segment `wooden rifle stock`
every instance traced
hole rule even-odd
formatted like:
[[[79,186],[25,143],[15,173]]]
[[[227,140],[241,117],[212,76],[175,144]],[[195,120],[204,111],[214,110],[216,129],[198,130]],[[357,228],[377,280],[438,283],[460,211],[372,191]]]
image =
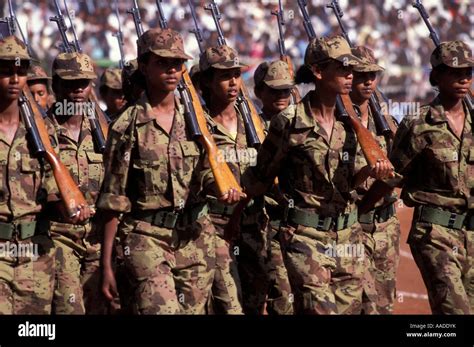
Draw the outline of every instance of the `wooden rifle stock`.
[[[280,60],[284,62],[288,65],[290,75],[294,81],[294,70],[292,60],[288,55],[280,55]],[[292,88],[291,94],[292,98],[292,104],[296,104],[297,103],[301,100],[301,96],[298,89],[296,85]]]
[[[42,142],[45,149],[44,157],[52,167],[53,174],[61,196],[69,216],[73,217],[77,214],[80,205],[88,205],[82,193],[79,189],[71,176],[69,171],[59,159],[51,144],[48,132],[41,113],[27,85],[24,86],[23,92],[27,99],[33,113],[35,122]]]
[[[352,101],[349,95],[345,95],[341,94],[340,96],[343,104],[348,116],[348,120],[354,131],[357,137],[359,143],[361,147],[363,153],[369,165],[373,168],[376,164],[378,159],[389,160],[379,145],[376,141],[373,134],[362,124],[353,107]]]

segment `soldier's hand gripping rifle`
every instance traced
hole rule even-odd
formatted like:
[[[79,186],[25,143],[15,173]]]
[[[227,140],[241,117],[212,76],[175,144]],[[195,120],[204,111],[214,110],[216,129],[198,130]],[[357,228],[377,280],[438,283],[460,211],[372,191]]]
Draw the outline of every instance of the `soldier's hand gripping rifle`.
[[[416,8],[418,11],[428,29],[430,34],[430,38],[431,38],[436,48],[441,44],[439,37],[433,27],[429,19],[429,16],[424,7],[421,1],[422,0],[416,0],[413,4],[412,6]],[[472,114],[474,109],[473,102],[472,92],[470,89],[469,94],[467,94],[464,100],[465,101],[470,112]]]
[[[104,152],[106,145],[106,139],[108,132],[108,124],[107,119],[99,106],[99,102],[96,94],[94,88],[91,88],[91,93],[88,99],[94,106],[93,110],[86,106],[87,116],[89,120],[95,144],[100,152]],[[67,36],[67,28],[63,14],[59,5],[58,0],[54,0],[56,12],[56,16],[50,17],[50,21],[56,22],[62,39],[65,52],[70,53],[77,52],[82,54],[82,49],[75,30],[71,16],[71,14],[68,10],[66,0],[64,0],[65,7],[71,26],[74,38],[74,42],[70,42]]]
[[[115,12],[118,24],[118,28],[117,32],[113,34],[116,37],[119,49],[120,54],[120,58],[119,65],[120,69],[123,69],[127,63],[125,59],[125,57],[123,49],[124,44],[123,37],[123,33],[121,28],[120,13],[119,14],[118,0],[115,0]]]
[[[242,192],[242,190],[225,161],[220,159],[219,151],[207,127],[207,123],[203,108],[199,101],[199,97],[196,91],[186,68],[183,63],[182,79],[179,83],[177,88],[180,95],[182,105],[183,103],[186,122],[190,134],[193,138],[201,143],[207,153],[211,170],[215,179],[217,189],[220,197],[227,193],[232,189]],[[160,27],[164,29],[168,27],[161,5],[161,0],[156,0],[158,10]]]
[[[285,24],[284,13],[281,0],[279,0],[278,10],[272,10],[271,14],[275,16],[277,20],[278,26],[279,35],[278,44],[280,55],[280,60],[284,62],[288,65],[290,74],[294,80],[294,72],[292,60],[290,56],[287,53],[285,45],[285,41],[284,37],[283,28]],[[291,97],[291,103],[295,104],[301,100],[300,94],[296,86],[292,88]]]
[[[372,112],[377,132],[380,135],[388,136],[393,139],[395,135],[396,129],[394,125],[390,126],[390,125],[387,121],[385,116],[382,112],[381,103],[377,96],[379,92],[382,96],[384,94],[379,90],[378,93],[374,93],[373,92],[369,100],[369,106]],[[335,15],[340,27],[342,35],[346,40],[351,48],[354,48],[354,46],[350,39],[342,20],[343,13],[341,9],[337,0],[333,0],[326,6],[332,9]],[[388,117],[392,117],[389,114]]]
[[[258,148],[263,141],[265,136],[264,133],[264,127],[256,109],[250,97],[246,85],[242,79],[240,94],[237,99],[237,105],[243,118],[248,143],[250,147]],[[227,45],[220,24],[221,14],[217,5],[214,0],[212,0],[210,4],[206,5],[205,9],[211,12],[217,30],[218,38],[218,46]]]
[[[60,160],[53,147],[44,121],[43,113],[32,95],[28,85],[25,84],[19,99],[20,112],[32,145],[35,155],[45,158],[50,165],[63,202],[69,217],[74,218],[77,214],[81,206],[86,206],[87,202],[72,178],[68,170]],[[17,25],[23,42],[26,44],[26,40],[15,16],[11,2],[11,0],[9,0],[10,16],[8,19],[10,35],[15,35]],[[31,52],[27,44],[30,57]]]
[[[362,151],[366,160],[370,167],[374,168],[378,159],[389,160],[375,139],[373,134],[362,124],[354,109],[353,104],[349,95],[338,95],[336,99],[336,109],[340,117],[351,125],[356,135]],[[393,189],[382,181],[376,181],[371,187],[368,193],[364,197],[363,201],[359,205],[359,212],[364,213],[372,209],[380,199]],[[310,40],[316,37],[309,15],[306,9],[306,0],[298,0],[298,5],[302,13],[304,20],[304,25],[307,35]],[[390,176],[394,177],[394,173]]]

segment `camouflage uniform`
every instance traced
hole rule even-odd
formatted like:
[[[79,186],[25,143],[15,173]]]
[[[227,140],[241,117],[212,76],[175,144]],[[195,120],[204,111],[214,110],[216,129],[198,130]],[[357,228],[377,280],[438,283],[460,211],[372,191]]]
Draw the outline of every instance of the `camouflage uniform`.
[[[416,208],[408,240],[413,256],[422,275],[428,291],[430,305],[434,314],[474,314],[474,146],[473,115],[464,104],[465,117],[463,134],[459,139],[451,129],[438,96],[428,105],[422,107],[419,115],[405,117],[395,138],[391,160],[397,171],[405,177],[401,196],[406,205]],[[467,45],[460,41],[444,42],[432,53],[431,62],[433,67],[444,64],[454,68],[472,67],[474,63],[471,51]]]
[[[100,277],[99,265],[100,253],[100,244],[97,236],[96,225],[94,219],[82,225],[77,225],[64,222],[61,212],[52,209],[48,214],[50,221],[50,231],[56,246],[56,265],[57,269],[54,302],[54,313],[61,314],[107,313],[106,303],[99,291]],[[103,177],[103,163],[102,154],[95,148],[90,123],[86,117],[83,118],[78,142],[70,136],[67,128],[57,122],[57,118],[67,116],[63,104],[64,100],[59,100],[48,110],[48,119],[55,127],[58,139],[60,160],[68,169],[79,188],[84,195],[89,206],[94,209]],[[57,56],[53,64],[53,75],[66,80],[95,78],[91,59],[86,54],[70,53],[62,53]]]
[[[122,69],[116,68],[106,68],[100,78],[100,84],[99,88],[102,90],[108,88],[121,91],[122,89]],[[119,115],[113,114],[107,109],[104,113],[106,114],[109,124],[113,120]]]
[[[361,312],[363,291],[362,282],[365,264],[364,260],[363,233],[360,225],[357,221],[357,210],[355,204],[357,196],[351,180],[357,173],[355,169],[355,157],[361,155],[357,150],[357,143],[354,132],[340,121],[335,120],[330,141],[325,139],[323,130],[313,117],[309,103],[314,91],[307,94],[299,103],[290,106],[272,119],[268,135],[258,153],[257,166],[248,170],[241,180],[248,191],[261,191],[267,189],[273,181],[274,177],[278,176],[281,191],[288,197],[288,207],[285,212],[286,222],[280,225],[281,242],[290,281],[295,297],[295,313],[332,314],[352,314]],[[347,42],[341,36],[330,39],[313,39],[307,49],[304,63],[308,65],[331,58],[353,65],[358,64],[360,60],[352,56]],[[347,256],[341,256],[341,252],[345,250],[352,253]]]
[[[0,308],[0,314],[50,314],[53,293],[54,265],[54,247],[46,227],[41,220],[40,214],[49,194],[55,194],[57,190],[50,166],[32,152],[31,143],[27,142],[27,131],[21,118],[18,127],[11,144],[0,131]],[[18,38],[12,36],[0,39],[0,64],[4,64],[6,60],[12,61],[18,58],[24,61],[30,60],[25,46]],[[54,136],[54,129],[48,128],[49,135]]]
[[[148,314],[204,313],[211,288],[214,271],[215,247],[213,237],[215,231],[207,214],[207,205],[197,198],[200,189],[199,174],[204,156],[200,148],[186,133],[183,107],[177,102],[174,121],[170,134],[165,133],[155,119],[145,93],[136,104],[128,108],[111,126],[106,154],[106,174],[98,204],[99,208],[124,213],[118,231],[122,244],[129,278],[133,281],[137,313]],[[138,43],[139,56],[148,51],[161,56],[187,59],[191,58],[184,53],[182,38],[177,32],[169,29],[150,29],[141,36]]]
[[[292,293],[287,271],[285,266],[278,233],[281,220],[285,209],[279,204],[282,203],[284,207],[288,204],[280,193],[278,188],[274,186],[271,192],[265,195],[265,208],[269,218],[269,222],[267,234],[268,238],[267,242],[268,248],[267,264],[269,281],[269,285],[266,303],[266,311],[270,314],[293,314],[293,306]],[[289,72],[288,65],[284,62],[279,60],[269,63],[265,62],[260,64],[257,68],[254,75],[254,82],[256,87],[262,83],[273,89],[289,89],[294,87],[294,82]],[[267,135],[271,120],[271,116],[264,115],[263,110],[261,116],[264,121],[265,127],[265,135]]]
[[[212,220],[217,230],[216,239],[216,274],[213,287],[213,300],[215,311],[219,313],[237,314],[242,313],[242,309],[247,314],[257,314],[263,311],[268,284],[265,251],[267,218],[264,212],[264,205],[263,196],[255,198],[245,209],[241,224],[241,232],[238,240],[229,244],[224,238],[224,227],[229,223],[229,218],[235,206],[227,206],[217,201],[217,193],[214,187],[214,178],[209,168],[204,177],[204,185],[208,198]],[[222,125],[208,116],[208,123],[215,142],[238,183],[242,174],[250,165],[254,165],[256,150],[248,146],[243,119],[237,107],[235,107],[237,116],[237,132],[235,137]],[[228,46],[221,46],[208,48],[200,58],[200,71],[203,73],[211,67],[218,69],[226,69],[239,68],[245,66],[239,63],[237,52]]]
[[[372,256],[374,265],[373,274],[368,274],[369,278],[365,286],[370,286],[373,282],[371,278],[375,278],[375,288],[366,288],[364,299],[364,312],[386,314],[393,313],[394,303],[396,295],[396,273],[399,261],[400,224],[396,214],[394,203],[397,199],[396,194],[392,193],[379,201],[371,211],[359,216],[359,221],[366,235],[365,244]],[[352,53],[364,62],[354,68],[355,72],[377,72],[385,70],[377,64],[372,51],[364,46],[360,46],[352,49]],[[373,133],[382,149],[387,153],[391,144],[391,139],[382,135],[378,135],[371,108],[369,107],[368,129]],[[360,199],[365,195],[375,180],[369,177],[364,183],[357,188]],[[390,116],[385,116],[387,123],[391,123],[392,127],[396,130],[396,124]],[[364,158],[355,162],[361,168],[367,164]],[[368,272],[371,267],[367,267]]]

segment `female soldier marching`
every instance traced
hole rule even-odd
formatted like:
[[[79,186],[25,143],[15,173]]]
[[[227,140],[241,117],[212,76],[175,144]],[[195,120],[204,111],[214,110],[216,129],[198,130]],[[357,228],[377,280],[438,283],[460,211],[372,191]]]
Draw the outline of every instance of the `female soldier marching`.
[[[353,131],[335,117],[335,103],[338,94],[348,94],[352,85],[352,66],[361,63],[352,53],[348,44],[340,35],[332,38],[312,39],[306,51],[304,63],[310,67],[317,90],[308,93],[299,103],[290,106],[272,119],[268,135],[259,152],[256,166],[249,169],[244,176],[242,181],[247,193],[260,194],[267,190],[277,175],[282,193],[289,197],[289,204],[280,228],[285,262],[295,298],[295,312],[317,314],[360,314],[362,307],[362,276],[365,270],[360,258],[364,256],[362,230],[357,220],[356,195],[355,188],[370,175],[379,178],[389,175],[391,167],[387,161],[380,161],[372,171],[368,166],[357,172],[354,167],[355,156],[362,155],[356,151],[357,144]]]
[[[183,108],[175,97],[174,92],[182,76],[183,63],[190,58],[184,51],[182,37],[172,29],[150,29],[141,36],[138,42],[138,57],[139,69],[145,81],[146,90],[139,100],[120,115],[110,129],[105,162],[106,174],[98,206],[105,211],[105,230],[103,249],[103,292],[110,301],[117,292],[112,266],[112,250],[120,212],[124,214],[118,229],[122,242],[127,270],[134,285],[136,308],[140,314],[204,313],[213,278],[215,248],[213,239],[214,229],[207,214],[207,204],[197,198],[200,188],[199,176],[204,156],[202,150],[187,134]],[[222,201],[236,202],[240,198],[237,191],[231,190],[221,197]]]
[[[473,111],[469,110],[463,99],[470,91],[474,62],[470,48],[463,42],[459,41],[443,42],[431,55],[432,71],[430,77],[430,83],[439,89],[439,95],[428,105],[422,107],[418,115],[406,116],[397,133],[391,158],[396,170],[404,176],[401,198],[408,206],[416,208],[408,241],[414,258],[419,268],[428,291],[430,306],[434,314],[474,314],[474,142]]]

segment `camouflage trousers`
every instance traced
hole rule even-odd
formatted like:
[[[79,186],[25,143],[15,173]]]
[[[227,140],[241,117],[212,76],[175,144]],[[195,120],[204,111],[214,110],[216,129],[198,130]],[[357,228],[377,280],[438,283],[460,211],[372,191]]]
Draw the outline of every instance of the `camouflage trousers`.
[[[248,215],[243,214],[239,238],[236,243],[237,249],[237,262],[240,280],[241,280],[243,310],[246,315],[254,315],[263,314],[270,283],[268,273],[268,261],[267,232],[268,218],[265,213],[262,211]]]
[[[364,311],[367,315],[375,313],[374,309],[374,305],[376,306],[375,310],[380,314],[393,314],[394,304],[396,296],[396,274],[399,262],[400,230],[400,224],[396,214],[386,221],[381,223],[377,222],[370,224],[361,223],[362,228],[366,234],[364,240],[365,246],[369,248],[369,253],[372,254],[373,262],[373,273],[367,271],[364,282],[365,293],[364,298]],[[375,279],[375,289],[370,287],[374,281]],[[371,269],[370,266],[366,269]]]
[[[284,263],[283,255],[278,234],[279,224],[273,223],[269,223],[268,239],[269,241],[267,266],[269,285],[266,306],[266,310],[269,315],[290,315],[294,313],[293,304],[294,300],[288,276],[288,273]]]
[[[120,225],[119,230],[122,242],[125,259],[126,270],[133,286],[135,313],[144,314],[206,314],[206,304],[208,300],[214,275],[215,257],[214,229],[208,215],[193,221],[193,230],[176,229],[170,229],[154,226],[146,222],[134,219],[130,216],[126,216]]]
[[[285,262],[294,296],[294,308],[296,314],[360,314],[362,310],[362,304],[364,292],[363,281],[366,266],[373,266],[372,257],[368,256],[363,242],[364,236],[360,224],[356,223],[350,227],[336,232],[332,231],[320,231],[314,228],[300,225],[296,227],[290,226],[280,226],[280,236]]]
[[[474,231],[464,228],[460,230],[452,229],[435,224],[418,221],[414,218],[408,241],[415,261],[421,273],[428,292],[430,306],[433,314],[474,314]]]
[[[72,239],[64,235],[51,231],[56,249],[55,259],[56,263],[55,288],[54,288],[53,311],[56,314],[106,314],[110,311],[108,303],[102,295],[100,289],[101,278],[100,263],[100,245],[95,236],[90,234],[91,226],[74,226],[75,229],[83,229],[87,236],[80,240],[73,241]]]
[[[208,311],[215,314],[243,314],[242,301],[241,281],[239,275],[236,257],[238,251],[238,247],[229,243],[224,238],[224,229],[228,222],[228,217],[216,214],[209,214],[216,231],[214,236],[215,244],[215,270],[212,287],[212,293]]]
[[[27,240],[22,240],[0,241],[0,314],[29,314],[42,315],[51,314],[51,305],[53,296],[54,274],[55,265],[54,258],[54,249],[52,241],[46,236],[41,236],[42,240],[38,240],[36,236]]]

